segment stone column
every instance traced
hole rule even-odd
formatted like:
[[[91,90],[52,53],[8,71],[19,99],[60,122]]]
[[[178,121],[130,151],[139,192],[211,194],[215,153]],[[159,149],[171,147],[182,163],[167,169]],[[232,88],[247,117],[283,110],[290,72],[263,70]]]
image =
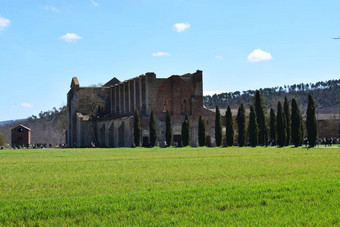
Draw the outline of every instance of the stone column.
[[[124,98],[125,102],[125,112],[127,115],[130,111],[129,104],[129,83],[127,80],[124,84],[124,88],[125,100]]]
[[[116,94],[115,87],[111,87],[111,91],[112,95],[111,97],[112,101],[112,112],[115,116],[116,112]]]
[[[134,89],[133,94],[134,92],[133,96],[134,94],[134,112],[136,109],[136,97],[137,99],[136,94],[136,79],[133,80],[134,85]]]
[[[143,109],[142,106],[142,100],[143,102],[142,97],[142,79],[143,78],[139,77],[139,109],[141,113]]]
[[[134,82],[135,81],[131,80],[129,82],[129,92],[130,102],[129,100],[130,105],[130,109],[131,109],[130,113],[133,114],[134,112],[134,98],[135,100],[134,93]]]
[[[112,91],[112,86],[110,89],[110,111],[111,115],[113,112],[113,108],[112,105],[113,107],[113,103],[112,96],[113,98]]]
[[[124,86],[122,82],[119,87],[120,95],[120,103],[121,115],[124,115],[125,111],[125,105],[124,103],[125,99],[124,101],[125,96],[124,91]]]
[[[128,113],[129,113],[133,112],[131,110],[131,100],[130,102],[131,99],[130,88],[131,90],[130,86],[130,82],[132,81],[128,81],[127,84],[128,89],[127,87],[128,95]]]
[[[151,114],[149,113],[148,98],[148,76],[145,76],[145,108],[146,114]]]
[[[120,100],[121,96],[120,92],[119,85],[116,86],[117,94],[117,108],[118,106],[117,111],[119,113],[117,113],[119,117],[121,115],[121,111]]]

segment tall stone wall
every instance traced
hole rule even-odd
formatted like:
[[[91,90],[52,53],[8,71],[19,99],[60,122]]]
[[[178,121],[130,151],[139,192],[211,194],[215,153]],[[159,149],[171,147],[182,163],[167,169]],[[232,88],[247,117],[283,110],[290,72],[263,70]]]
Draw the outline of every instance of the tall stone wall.
[[[214,113],[203,108],[202,71],[197,71],[192,74],[186,74],[181,76],[175,75],[168,78],[156,78],[155,73],[149,73],[121,82],[114,78],[118,82],[112,83],[106,83],[107,87],[102,87],[105,98],[105,107],[99,115],[95,122],[91,121],[85,116],[79,115],[74,104],[77,99],[77,94],[79,90],[88,88],[79,87],[79,81],[73,78],[71,85],[71,89],[68,94],[68,122],[67,139],[70,146],[84,147],[89,146],[91,142],[95,142],[99,147],[110,147],[133,146],[133,118],[135,109],[139,111],[141,119],[141,140],[143,144],[148,144],[149,126],[149,118],[151,110],[155,112],[157,132],[157,144],[164,145],[165,137],[165,114],[168,109],[172,116],[174,141],[180,141],[181,135],[181,126],[186,114],[189,116],[191,133],[191,139],[190,144],[194,146],[197,145],[198,129],[198,119],[200,115],[208,122],[213,122],[214,118]],[[211,124],[207,124],[207,134],[213,136],[212,132],[213,128]]]

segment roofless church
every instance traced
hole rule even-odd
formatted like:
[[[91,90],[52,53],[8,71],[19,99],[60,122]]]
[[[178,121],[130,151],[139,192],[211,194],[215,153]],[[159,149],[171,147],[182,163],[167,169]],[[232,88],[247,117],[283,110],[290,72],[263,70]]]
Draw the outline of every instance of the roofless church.
[[[214,125],[215,113],[207,109],[203,105],[202,71],[197,70],[195,73],[178,76],[174,75],[167,78],[156,78],[155,73],[149,73],[121,82],[116,77],[100,87],[81,87],[76,76],[72,80],[70,90],[67,95],[67,115],[68,119],[67,134],[67,144],[71,147],[89,147],[92,142],[101,147],[129,147],[133,146],[134,114],[135,110],[139,110],[141,127],[141,144],[146,146],[149,142],[149,119],[151,110],[154,111],[156,120],[157,140],[156,144],[163,146],[165,142],[165,128],[166,110],[170,112],[172,121],[173,137],[174,143],[181,145],[181,126],[186,114],[188,114],[190,123],[190,145],[194,146],[198,144],[198,119],[201,114],[206,123],[206,131],[208,143],[214,144]],[[81,111],[80,106],[86,103],[80,103],[82,94],[87,94],[87,97],[99,97],[101,101],[96,111],[95,117]]]

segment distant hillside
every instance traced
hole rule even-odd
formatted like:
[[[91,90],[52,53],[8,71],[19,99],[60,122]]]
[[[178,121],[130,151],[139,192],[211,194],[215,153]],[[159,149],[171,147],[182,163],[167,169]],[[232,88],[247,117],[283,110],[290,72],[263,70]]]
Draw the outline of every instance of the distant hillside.
[[[52,111],[41,112],[38,116],[32,116],[27,119],[21,120],[14,120],[2,122],[0,125],[0,132],[6,136],[8,144],[11,144],[11,129],[21,124],[31,129],[31,143],[33,144],[40,143],[53,144],[54,147],[56,144],[65,143],[66,116],[66,107],[61,107],[58,111],[55,107]]]
[[[317,111],[320,113],[338,113],[340,109],[340,79],[335,80],[331,80],[324,82],[318,82],[314,84],[295,84],[289,86],[259,89],[265,100],[266,107],[276,109],[278,101],[283,101],[285,96],[289,99],[294,97],[297,101],[299,105],[303,107],[307,106],[308,98],[308,92],[312,95],[317,105]],[[228,92],[210,96],[204,96],[203,101],[204,105],[208,108],[213,108],[217,105],[221,108],[225,108],[229,105],[233,108],[238,108],[241,103],[245,105],[252,104],[254,103],[254,97],[256,90],[249,90],[245,91]]]
[[[8,124],[14,122],[14,120],[10,120],[6,121],[2,121],[0,122],[0,126],[3,125]]]

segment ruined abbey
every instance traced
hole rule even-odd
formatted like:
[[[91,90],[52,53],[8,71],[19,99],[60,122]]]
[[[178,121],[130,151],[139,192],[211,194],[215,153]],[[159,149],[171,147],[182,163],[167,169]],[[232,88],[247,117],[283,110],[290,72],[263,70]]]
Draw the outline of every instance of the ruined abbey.
[[[181,145],[181,126],[186,113],[188,114],[190,122],[190,144],[195,147],[198,143],[198,121],[200,114],[206,122],[207,143],[214,144],[214,125],[215,113],[206,109],[203,105],[202,71],[197,70],[195,73],[178,76],[174,75],[168,78],[156,78],[155,73],[149,73],[121,82],[116,77],[100,87],[81,87],[77,78],[73,78],[71,84],[71,88],[67,95],[67,115],[68,119],[67,134],[67,144],[71,147],[89,147],[91,143],[95,143],[98,147],[129,147],[133,146],[133,131],[134,113],[137,109],[140,115],[141,131],[141,145],[147,146],[149,142],[149,119],[151,110],[155,112],[157,136],[157,145],[164,146],[165,136],[165,125],[166,111],[169,110],[172,119],[173,137],[174,144]],[[87,113],[81,111],[79,106],[88,104],[80,103],[81,95],[84,94],[90,95],[88,99],[94,96],[100,96],[100,108],[96,108],[96,113],[91,116]]]

